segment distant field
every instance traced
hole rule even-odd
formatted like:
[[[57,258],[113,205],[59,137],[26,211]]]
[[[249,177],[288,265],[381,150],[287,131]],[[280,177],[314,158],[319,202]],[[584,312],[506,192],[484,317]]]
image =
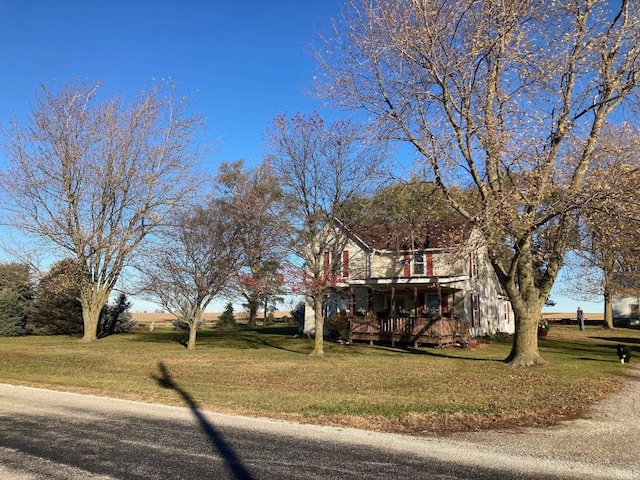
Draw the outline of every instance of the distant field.
[[[147,326],[153,322],[155,326],[170,326],[176,317],[168,313],[160,313],[132,312],[133,318],[140,326]],[[206,325],[214,325],[221,313],[222,312],[209,312],[204,314]],[[247,319],[247,314],[244,312],[234,312],[234,316],[239,323],[241,323]],[[280,318],[284,316],[290,316],[290,311],[276,311],[274,314],[276,318]],[[263,316],[262,312],[259,312],[257,320],[259,324],[262,320]]]
[[[162,313],[134,312],[133,317],[139,326],[147,326],[153,322],[155,326],[171,326],[174,318],[170,313]],[[569,318],[575,320],[576,316],[575,312],[549,312],[542,315],[547,318]],[[213,325],[222,312],[209,312],[205,314],[205,320],[207,325]],[[592,322],[603,321],[603,313],[584,313],[585,320]],[[247,320],[247,314],[244,312],[234,312],[236,320],[240,323]],[[274,313],[276,318],[281,318],[285,316],[290,316],[290,311],[278,311]],[[257,320],[260,324],[263,317],[263,313],[259,311]]]
[[[547,312],[542,315],[546,318],[568,318],[576,320],[576,311],[570,312]],[[584,315],[585,320],[592,321],[604,321],[604,317],[602,312],[595,313],[591,313],[585,312]]]

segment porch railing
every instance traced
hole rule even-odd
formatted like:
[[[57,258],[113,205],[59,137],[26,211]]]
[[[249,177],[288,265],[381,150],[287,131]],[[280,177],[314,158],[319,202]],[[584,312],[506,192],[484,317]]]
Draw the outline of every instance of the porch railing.
[[[390,342],[394,347],[396,343],[404,343],[417,345],[422,344],[442,345],[452,343],[467,343],[469,339],[469,328],[468,323],[456,318],[440,317],[431,318],[415,317],[399,317],[377,318],[352,316],[350,320],[349,341],[355,341],[384,342]]]

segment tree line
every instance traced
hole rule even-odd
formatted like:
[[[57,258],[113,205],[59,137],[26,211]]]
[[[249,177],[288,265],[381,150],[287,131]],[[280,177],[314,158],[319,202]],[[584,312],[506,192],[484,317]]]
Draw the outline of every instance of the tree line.
[[[54,263],[49,271],[36,281],[29,266],[21,263],[0,263],[0,336],[45,335],[72,335],[81,334],[83,330],[82,307],[79,300],[80,283],[77,279],[78,272],[73,261],[67,259]],[[131,332],[136,324],[130,311],[131,305],[125,294],[121,293],[110,302],[104,305],[100,313],[96,338],[103,338],[110,335]]]
[[[72,82],[55,92],[43,86],[29,115],[5,131],[9,164],[3,175],[5,221],[29,237],[44,239],[59,257],[72,258],[82,275],[78,298],[82,309],[84,342],[97,339],[100,313],[124,275],[135,283],[136,292],[152,299],[190,325],[189,349],[195,346],[198,320],[216,296],[242,295],[254,322],[258,306],[283,290],[305,294],[316,307],[316,332],[324,331],[320,305],[327,280],[323,251],[341,249],[331,230],[337,219],[345,229],[368,223],[420,222],[441,215],[458,215],[480,231],[495,273],[514,310],[516,330],[508,364],[523,366],[545,363],[538,353],[537,322],[568,252],[581,252],[588,263],[602,269],[602,293],[610,299],[616,271],[631,271],[637,256],[638,98],[640,59],[640,21],[635,13],[638,1],[477,2],[432,0],[375,2],[348,0],[341,18],[331,24],[315,54],[319,71],[315,93],[351,116],[329,123],[317,114],[278,115],[266,128],[264,157],[258,166],[247,168],[241,161],[224,163],[216,173],[205,170],[207,147],[198,142],[204,127],[203,116],[190,114],[193,97],[179,96],[173,85],[161,85],[142,92],[134,101],[98,95],[100,83]],[[403,176],[393,158],[396,145],[408,145],[416,159],[410,175]],[[312,354],[323,354],[322,335],[317,335]]]

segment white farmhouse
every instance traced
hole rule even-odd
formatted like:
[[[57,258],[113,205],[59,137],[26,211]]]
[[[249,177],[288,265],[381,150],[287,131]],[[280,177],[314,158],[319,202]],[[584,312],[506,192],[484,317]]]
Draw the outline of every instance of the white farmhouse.
[[[464,338],[514,332],[514,320],[510,302],[502,290],[489,262],[478,234],[463,220],[450,220],[417,225],[402,224],[384,225],[348,231],[343,227],[335,230],[337,235],[341,235],[324,254],[325,266],[332,269],[331,283],[326,286],[323,305],[323,314],[326,319],[338,312],[349,317],[349,341],[359,341],[422,344],[440,344],[460,341]],[[312,334],[314,329],[314,313],[312,303],[306,302],[304,332]]]

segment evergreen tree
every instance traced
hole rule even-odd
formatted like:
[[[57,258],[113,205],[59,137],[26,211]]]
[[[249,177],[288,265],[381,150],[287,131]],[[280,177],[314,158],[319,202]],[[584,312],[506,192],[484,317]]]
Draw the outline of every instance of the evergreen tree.
[[[65,259],[54,264],[49,271],[40,280],[36,289],[36,296],[31,309],[27,327],[28,333],[39,335],[66,335],[81,334],[83,330],[82,306],[79,300],[82,270],[73,259]]]
[[[218,322],[219,325],[224,328],[232,328],[236,326],[236,320],[233,311],[234,311],[233,306],[230,301],[226,306],[224,312],[220,316]]]
[[[17,336],[26,334],[26,322],[30,304],[33,299],[33,288],[30,269],[27,265],[15,263],[7,263],[5,264],[0,264],[0,335],[5,336]]]
[[[109,303],[104,306],[102,310],[98,327],[98,337],[101,338],[111,335],[131,332],[135,327],[137,322],[132,319],[132,313],[129,311],[132,305],[124,293],[121,292],[113,304]]]

